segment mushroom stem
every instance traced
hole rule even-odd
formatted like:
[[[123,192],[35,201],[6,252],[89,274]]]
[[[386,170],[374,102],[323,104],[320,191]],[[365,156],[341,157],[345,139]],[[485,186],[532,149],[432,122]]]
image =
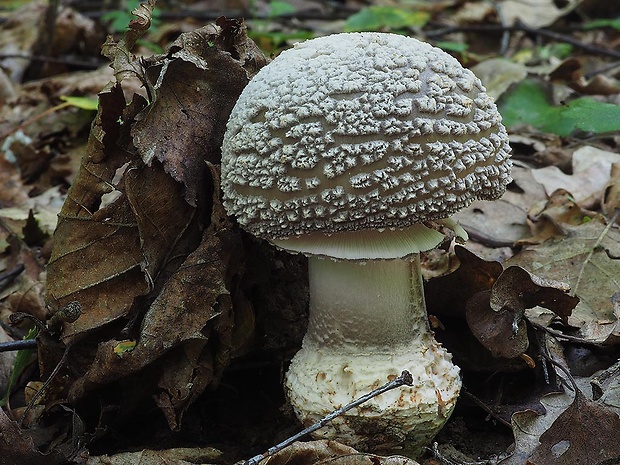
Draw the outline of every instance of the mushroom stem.
[[[436,342],[427,322],[419,257],[416,253],[411,260],[371,260],[366,262],[324,259],[309,256],[310,304],[309,327],[301,349],[293,359],[286,378],[286,387],[291,404],[303,424],[307,426],[360,396],[395,378],[405,369],[413,374],[413,385],[383,394],[333,421],[330,425],[312,434],[321,438],[336,438],[346,444],[365,450],[398,448],[407,455],[416,456],[438,431],[453,411],[460,388],[459,369],[452,364],[450,354]]]
[[[314,343],[344,349],[350,347],[359,352],[360,347],[382,349],[408,343],[424,334],[432,338],[427,320],[420,267],[419,254],[414,254],[410,260],[403,259],[358,261],[337,260],[313,257],[309,257],[310,303],[309,326],[304,344]]]

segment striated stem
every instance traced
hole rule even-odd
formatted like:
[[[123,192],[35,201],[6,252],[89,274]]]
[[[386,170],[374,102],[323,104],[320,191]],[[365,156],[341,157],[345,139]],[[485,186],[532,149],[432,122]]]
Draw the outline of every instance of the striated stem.
[[[385,348],[408,343],[414,338],[418,339],[425,333],[431,334],[428,327],[418,253],[410,259],[356,261],[337,261],[330,259],[314,257],[309,257],[310,303],[310,313],[308,330],[304,344],[339,347],[344,350],[349,346],[358,348],[365,347]]]

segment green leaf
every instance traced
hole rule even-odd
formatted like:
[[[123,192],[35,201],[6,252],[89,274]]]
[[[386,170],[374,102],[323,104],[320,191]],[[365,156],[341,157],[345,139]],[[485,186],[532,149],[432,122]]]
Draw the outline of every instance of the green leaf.
[[[132,340],[125,340],[120,342],[114,346],[113,351],[116,355],[121,356],[126,353],[131,352],[135,349],[136,345],[136,341]]]
[[[459,42],[443,41],[438,41],[434,45],[444,50],[445,51],[459,53],[463,53],[467,51],[469,47],[468,44],[463,43]]]
[[[126,31],[130,22],[135,18],[132,12],[140,6],[142,0],[128,0],[122,1],[118,8],[120,9],[104,13],[101,17],[101,21],[108,24],[108,26],[112,32],[117,33]],[[160,23],[159,18],[161,13],[156,9],[155,9],[151,18],[151,31],[152,31],[158,28]]]
[[[608,27],[610,27],[620,31],[620,17],[615,19],[600,19],[587,22],[583,24],[583,28],[587,30]]]
[[[268,16],[271,18],[280,16],[294,13],[296,11],[295,7],[286,2],[274,0],[269,2],[269,11]]]
[[[93,111],[97,111],[98,105],[98,99],[96,98],[85,97],[67,96],[61,96],[60,98],[64,101],[71,105],[81,109]]]
[[[611,132],[620,130],[620,106],[597,101],[588,97],[579,98],[562,105],[556,106],[551,104],[543,87],[538,82],[531,80],[524,80],[514,90],[507,93],[501,100],[498,106],[506,126],[510,128],[520,124],[528,124],[543,132],[553,133],[562,136],[567,136],[576,131],[581,131],[595,134]]]
[[[289,32],[291,33],[276,31],[269,32],[253,31],[248,31],[248,36],[268,55],[272,53],[275,53],[280,46],[290,40],[304,40],[314,38],[314,33],[307,31],[301,31]]]
[[[6,0],[1,2],[0,3],[0,4],[3,10],[8,11],[13,11],[31,2],[29,1],[31,0],[16,0],[12,1]]]
[[[558,44],[549,44],[545,46],[537,48],[537,54],[538,58],[544,61],[548,61],[554,58],[560,59],[567,58],[573,51],[573,46],[569,44],[556,43]]]
[[[564,121],[568,130],[565,134],[569,134],[574,129],[578,129],[583,131],[597,134],[611,132],[620,130],[620,106],[613,104],[598,101],[591,98],[583,97],[570,102],[566,105],[559,108],[559,112],[558,119]]]
[[[33,360],[35,350],[27,349],[29,350],[21,350],[17,353],[11,374],[9,378],[6,390],[4,397],[0,399],[0,407],[5,405],[13,389],[23,371]],[[38,329],[34,326],[23,339],[26,340],[34,339],[38,333]]]
[[[411,27],[420,27],[425,25],[430,17],[429,13],[421,11],[413,11],[400,8],[384,6],[370,6],[362,9],[348,18],[345,24],[344,30],[348,32],[363,31],[396,30]]]

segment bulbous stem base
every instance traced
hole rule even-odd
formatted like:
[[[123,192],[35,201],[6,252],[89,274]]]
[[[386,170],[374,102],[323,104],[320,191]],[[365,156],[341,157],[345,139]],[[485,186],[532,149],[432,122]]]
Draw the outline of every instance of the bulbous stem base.
[[[415,457],[447,421],[455,405],[461,386],[458,368],[452,364],[450,354],[436,342],[427,322],[418,256],[411,261],[395,260],[359,263],[310,258],[310,312],[309,327],[302,348],[294,358],[286,377],[287,395],[298,417],[306,427],[324,416],[395,378],[404,370],[410,371],[414,379],[414,386],[404,386],[385,393],[340,417],[315,433],[315,437],[335,439],[362,450],[389,449]]]

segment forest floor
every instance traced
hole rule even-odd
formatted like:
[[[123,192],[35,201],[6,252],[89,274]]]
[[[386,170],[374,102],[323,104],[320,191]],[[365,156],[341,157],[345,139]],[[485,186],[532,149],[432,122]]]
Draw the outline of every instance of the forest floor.
[[[220,149],[228,115],[246,82],[269,60],[298,41],[345,31],[395,32],[427,41],[451,54],[480,78],[504,119],[512,150],[512,181],[500,201],[477,201],[454,216],[470,236],[466,243],[449,242],[421,256],[430,325],[461,371],[463,388],[453,414],[417,462],[428,465],[467,464],[493,465],[620,464],[620,19],[614,2],[598,0],[405,1],[387,0],[220,0],[146,3],[70,1],[12,1],[0,7],[0,465],[47,464],[231,464],[257,455],[302,430],[282,390],[284,374],[305,333],[308,308],[307,261],[249,237],[223,210],[219,186]],[[381,446],[362,454],[336,441],[314,441],[307,437],[267,461],[303,465],[325,461],[415,464],[413,458],[394,457],[400,450]]]

